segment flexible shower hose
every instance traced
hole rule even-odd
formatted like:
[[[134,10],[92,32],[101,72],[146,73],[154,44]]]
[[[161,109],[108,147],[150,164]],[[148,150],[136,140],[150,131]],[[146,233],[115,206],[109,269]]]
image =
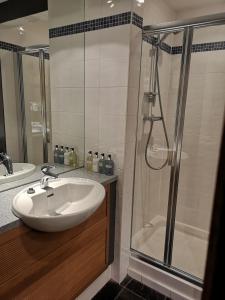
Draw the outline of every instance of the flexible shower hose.
[[[162,105],[160,89],[159,80],[159,75],[158,64],[157,62],[156,69],[156,80],[158,92],[159,105],[160,109],[161,119],[163,127],[166,142],[167,152],[167,156],[165,161],[161,166],[157,167],[152,166],[151,163],[152,162],[149,162],[147,153],[151,138],[153,130],[154,124],[154,122],[153,118],[151,118],[149,119],[150,123],[150,128],[146,145],[145,150],[145,160],[148,167],[153,170],[160,170],[164,168],[167,164],[169,159],[169,141],[166,126],[164,118],[163,109]]]

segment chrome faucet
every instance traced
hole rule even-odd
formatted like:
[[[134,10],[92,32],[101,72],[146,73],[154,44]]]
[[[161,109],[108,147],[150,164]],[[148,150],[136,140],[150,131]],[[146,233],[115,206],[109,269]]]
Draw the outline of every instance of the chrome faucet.
[[[12,175],[13,173],[13,165],[11,157],[5,153],[0,153],[0,164],[3,164],[5,167],[7,171],[8,176],[9,175]]]
[[[50,170],[55,168],[55,166],[47,165],[41,167],[41,170],[45,176],[41,179],[40,183],[40,187],[45,190],[46,190],[47,194],[47,197],[49,197],[53,195],[54,194],[53,189],[54,188],[49,187],[49,179],[58,178],[58,175],[51,172]]]

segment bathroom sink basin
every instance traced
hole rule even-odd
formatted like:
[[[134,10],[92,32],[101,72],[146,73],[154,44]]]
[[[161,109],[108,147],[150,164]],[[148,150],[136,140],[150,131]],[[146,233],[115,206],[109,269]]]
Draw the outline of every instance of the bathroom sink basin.
[[[1,184],[17,180],[22,179],[32,174],[35,170],[35,165],[27,163],[13,163],[13,166],[14,174],[7,175],[7,173],[5,167],[2,165],[0,165],[0,184]]]
[[[81,223],[90,217],[102,203],[105,196],[105,190],[103,186],[97,182],[92,180],[81,178],[58,178],[50,181],[47,190],[41,188],[39,183],[28,188],[33,188],[35,192],[29,195],[27,188],[18,193],[13,200],[12,209],[13,213],[18,217],[26,224],[32,228],[40,231],[53,232],[63,231]]]

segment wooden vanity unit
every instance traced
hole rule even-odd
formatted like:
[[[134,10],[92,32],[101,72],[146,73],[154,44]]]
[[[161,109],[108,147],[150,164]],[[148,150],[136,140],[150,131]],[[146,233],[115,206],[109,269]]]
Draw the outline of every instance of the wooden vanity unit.
[[[114,237],[115,217],[116,183],[114,182],[104,187],[106,190],[106,196],[102,205],[87,221],[67,231],[55,233],[47,233],[35,231],[23,225],[8,231],[0,235],[0,300],[14,299],[51,300],[63,299],[61,300],[73,299],[77,296],[102,273],[113,260]]]

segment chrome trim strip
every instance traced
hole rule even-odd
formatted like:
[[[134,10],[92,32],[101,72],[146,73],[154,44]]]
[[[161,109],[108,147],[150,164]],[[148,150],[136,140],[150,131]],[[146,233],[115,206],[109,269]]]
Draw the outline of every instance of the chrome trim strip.
[[[47,113],[46,94],[45,74],[45,67],[44,50],[40,49],[39,52],[39,60],[40,80],[40,85],[41,103],[41,107],[42,125],[43,145],[43,162],[46,163],[48,162],[48,149],[47,122]]]
[[[203,16],[198,17],[185,20],[180,20],[169,22],[167,22],[155,25],[148,25],[143,27],[143,31],[145,32],[152,33],[165,32],[176,31],[180,31],[185,28],[190,27],[198,28],[199,27],[213,26],[218,25],[225,24],[225,13],[217,13],[219,14],[215,14]]]
[[[175,126],[173,153],[171,170],[170,177],[170,182],[169,197],[167,214],[166,235],[165,239],[164,258],[164,264],[167,266],[171,266],[172,262],[173,243],[174,237],[176,214],[177,201],[178,191],[179,178],[181,155],[183,134],[185,114],[187,96],[188,88],[189,75],[191,59],[191,55],[193,35],[193,27],[189,27],[185,29],[183,39],[183,49],[182,53],[180,74],[177,107]]]
[[[21,136],[21,141],[20,150],[21,148],[23,162],[28,162],[27,143],[26,121],[25,109],[25,105],[24,86],[23,74],[22,61],[22,53],[18,52],[16,54],[16,62],[17,60],[16,69],[16,75],[18,84],[17,89],[18,87],[19,99],[19,108],[21,117],[20,118],[21,128],[20,132]]]

